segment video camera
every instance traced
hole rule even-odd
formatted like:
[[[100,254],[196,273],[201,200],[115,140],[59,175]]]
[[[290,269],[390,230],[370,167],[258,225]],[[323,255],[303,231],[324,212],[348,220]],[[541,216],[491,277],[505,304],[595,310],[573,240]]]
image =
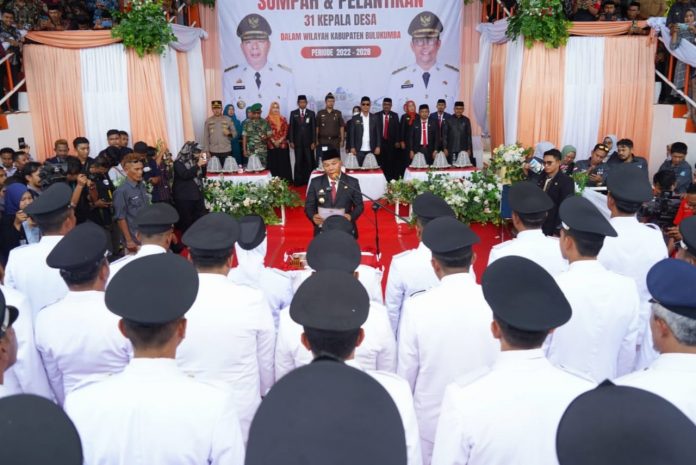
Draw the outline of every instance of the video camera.
[[[67,163],[46,163],[39,169],[40,182],[41,188],[44,189],[58,182],[67,182]]]
[[[670,191],[665,191],[642,206],[639,215],[644,221],[658,225],[664,231],[666,228],[674,226],[674,220],[678,211],[681,202],[681,198]]]

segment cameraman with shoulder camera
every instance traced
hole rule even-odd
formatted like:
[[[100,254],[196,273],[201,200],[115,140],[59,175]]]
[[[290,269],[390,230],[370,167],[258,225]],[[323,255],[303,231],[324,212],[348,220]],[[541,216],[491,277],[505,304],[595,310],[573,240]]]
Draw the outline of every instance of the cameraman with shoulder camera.
[[[642,205],[638,213],[638,220],[644,223],[652,223],[660,227],[666,242],[668,241],[670,228],[674,227],[674,221],[681,199],[674,191],[677,181],[675,173],[671,170],[660,170],[653,177],[653,198]]]
[[[111,164],[110,159],[105,155],[98,155],[92,162],[89,167],[89,172],[87,176],[90,182],[89,196],[90,210],[87,220],[91,221],[105,229],[110,240],[109,249],[115,257],[120,249],[120,234],[117,225],[114,224],[113,215],[112,204],[114,193],[116,189],[108,175]]]

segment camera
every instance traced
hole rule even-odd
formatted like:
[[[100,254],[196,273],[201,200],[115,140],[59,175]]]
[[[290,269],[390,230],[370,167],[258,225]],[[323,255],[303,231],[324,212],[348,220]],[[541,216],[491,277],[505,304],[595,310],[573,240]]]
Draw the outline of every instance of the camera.
[[[58,182],[67,182],[67,163],[46,163],[39,169],[40,182],[41,188],[44,189]]]
[[[643,205],[639,213],[639,217],[649,223],[657,224],[663,232],[667,228],[672,227],[681,202],[681,199],[671,191],[664,191],[658,196]]]

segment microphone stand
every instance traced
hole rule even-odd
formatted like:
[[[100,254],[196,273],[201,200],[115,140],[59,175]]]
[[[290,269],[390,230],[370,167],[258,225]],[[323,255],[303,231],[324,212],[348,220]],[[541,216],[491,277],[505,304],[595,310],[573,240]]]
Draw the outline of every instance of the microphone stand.
[[[357,192],[364,198],[372,202],[372,209],[374,214],[375,232],[375,249],[378,260],[381,258],[381,253],[379,237],[378,212],[381,209],[406,223],[410,220],[401,216],[393,210],[378,202],[379,201],[369,196],[358,189],[356,189],[349,184],[344,182],[344,186],[345,186],[353,191]],[[336,187],[337,191],[340,183],[340,174],[336,181]]]

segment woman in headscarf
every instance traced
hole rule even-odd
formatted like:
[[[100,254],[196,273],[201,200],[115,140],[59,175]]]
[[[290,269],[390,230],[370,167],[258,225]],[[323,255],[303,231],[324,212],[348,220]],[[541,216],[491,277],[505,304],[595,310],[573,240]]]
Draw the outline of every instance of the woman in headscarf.
[[[685,11],[683,23],[673,23],[669,25],[671,36],[670,49],[674,50],[678,48],[683,40],[694,44],[696,41],[696,9],[690,8]],[[696,72],[692,69],[689,77],[686,76],[686,64],[677,60],[674,72],[674,77],[673,82],[676,88],[683,91],[686,79],[690,79],[688,93],[690,98],[694,99],[693,85],[696,80]],[[695,109],[687,104],[688,112],[684,115],[685,119],[690,117],[696,120]],[[680,98],[680,95],[672,89],[671,94],[673,97]]]
[[[232,154],[235,160],[239,166],[242,166],[244,161],[242,151],[241,139],[242,137],[242,124],[237,118],[235,114],[234,107],[232,104],[228,104],[224,109],[223,114],[232,120],[237,136],[231,140],[232,150]]]
[[[292,183],[292,172],[287,138],[288,130],[288,124],[286,119],[281,115],[279,103],[275,101],[271,103],[269,112],[266,119],[271,129],[272,133],[267,143],[268,151],[267,167],[270,171],[272,176],[276,176]]]
[[[180,218],[178,226],[182,234],[199,218],[207,213],[204,202],[203,189],[203,179],[205,175],[205,168],[207,161],[201,154],[196,142],[186,142],[179,153],[173,165],[174,177],[172,191],[175,206]]]
[[[604,138],[602,143],[608,148],[608,152],[607,156],[604,160],[608,160],[611,156],[615,154],[617,149],[617,142],[618,140],[616,135],[609,135]]]
[[[577,149],[571,145],[567,145],[563,147],[561,152],[562,156],[561,167],[561,171],[565,174],[571,176],[575,168],[575,161]]]
[[[401,117],[400,122],[400,145],[404,154],[408,155],[411,150],[411,134],[414,122],[417,120],[418,116],[416,109],[416,103],[412,100],[408,100],[403,107],[404,113]],[[401,165],[399,168],[398,177],[402,177],[405,169],[408,164],[408,157],[404,156]]]
[[[26,185],[19,183],[14,183],[6,187],[5,202],[5,214],[0,222],[0,259],[4,267],[6,263],[11,250],[21,245],[38,242],[40,238],[39,229],[28,216],[24,213],[24,209],[33,201],[32,193],[28,190]]]

